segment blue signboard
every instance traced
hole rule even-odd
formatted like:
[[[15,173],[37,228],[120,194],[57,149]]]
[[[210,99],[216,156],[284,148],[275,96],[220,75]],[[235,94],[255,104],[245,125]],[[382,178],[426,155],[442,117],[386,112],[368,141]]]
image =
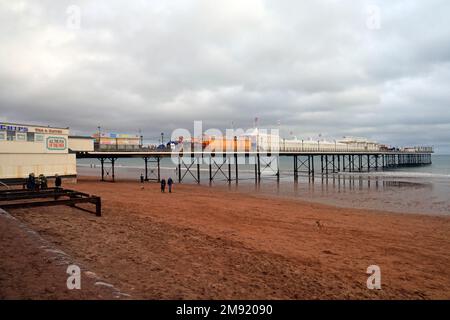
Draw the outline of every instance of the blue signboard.
[[[6,130],[7,131],[25,132],[28,132],[28,128],[27,127],[19,126],[10,125],[0,124],[0,131]]]

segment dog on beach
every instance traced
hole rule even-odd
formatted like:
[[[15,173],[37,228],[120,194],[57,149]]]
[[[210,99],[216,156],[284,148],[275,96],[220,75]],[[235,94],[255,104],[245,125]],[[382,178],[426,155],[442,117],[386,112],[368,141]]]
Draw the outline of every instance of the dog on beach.
[[[319,221],[321,220],[317,220],[316,223],[317,227],[320,229],[321,229],[325,226]]]

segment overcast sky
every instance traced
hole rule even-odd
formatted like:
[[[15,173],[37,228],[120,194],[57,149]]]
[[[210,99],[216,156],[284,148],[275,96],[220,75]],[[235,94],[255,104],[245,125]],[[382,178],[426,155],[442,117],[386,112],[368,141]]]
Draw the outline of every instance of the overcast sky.
[[[168,135],[176,128],[193,129],[193,120],[202,120],[204,129],[238,127],[246,129],[252,127],[254,118],[258,117],[260,127],[280,127],[283,136],[295,135],[300,138],[323,136],[331,139],[349,135],[366,137],[394,145],[432,144],[442,153],[450,153],[450,1],[354,1],[244,0],[98,1],[42,1],[0,0],[0,121],[31,123],[69,127],[74,134],[92,134],[99,125],[106,131],[136,133],[141,128],[147,139],[155,138],[163,131]]]

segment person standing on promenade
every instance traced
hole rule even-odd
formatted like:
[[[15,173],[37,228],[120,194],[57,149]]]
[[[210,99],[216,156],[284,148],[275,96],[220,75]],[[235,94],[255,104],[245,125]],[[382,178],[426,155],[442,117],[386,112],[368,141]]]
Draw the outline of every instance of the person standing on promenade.
[[[36,191],[37,187],[36,178],[34,173],[31,173],[30,183],[31,189],[32,191]]]
[[[173,181],[171,177],[169,177],[167,182],[168,186],[169,193],[171,193],[172,189]]]
[[[44,174],[40,174],[39,177],[39,183],[41,191],[43,189],[47,189],[48,187],[47,179]]]
[[[34,173],[30,173],[26,183],[28,191],[29,190],[34,191],[35,189],[35,180]]]
[[[166,180],[163,178],[161,181],[161,192],[163,193],[165,192]]]
[[[55,174],[55,187],[57,188],[61,188],[62,184],[62,180],[60,176],[57,174]]]

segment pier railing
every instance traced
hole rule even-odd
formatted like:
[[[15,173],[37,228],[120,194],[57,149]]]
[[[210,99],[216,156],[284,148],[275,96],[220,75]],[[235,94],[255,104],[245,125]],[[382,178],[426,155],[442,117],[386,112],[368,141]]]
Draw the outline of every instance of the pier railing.
[[[434,152],[432,147],[408,148],[392,148],[388,149],[380,148],[365,148],[345,146],[329,146],[325,147],[317,145],[319,146],[303,146],[295,147],[281,146],[279,150],[282,152],[322,152],[351,153],[371,152],[394,153],[432,153]]]
[[[172,152],[176,153],[181,152],[187,153],[192,152],[201,152],[206,154],[213,153],[228,153],[232,154],[236,152],[241,153],[249,152],[253,153],[257,152],[264,153],[296,153],[294,152],[303,153],[313,152],[316,153],[383,153],[387,154],[392,153],[418,154],[423,153],[435,153],[432,147],[399,148],[392,148],[388,149],[378,148],[365,148],[345,146],[326,146],[326,147],[318,145],[319,146],[300,146],[296,147],[282,146],[278,148],[227,148],[217,149],[199,148],[188,146],[173,149],[169,147],[165,148],[143,148],[127,149],[119,148],[95,149],[95,152],[124,152],[128,153],[137,152],[171,153]]]

